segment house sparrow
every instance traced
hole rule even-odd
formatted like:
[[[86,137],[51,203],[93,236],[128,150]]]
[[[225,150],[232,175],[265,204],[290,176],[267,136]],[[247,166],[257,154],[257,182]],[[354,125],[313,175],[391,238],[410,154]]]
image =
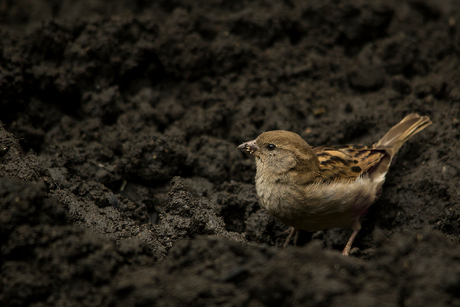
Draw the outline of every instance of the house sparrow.
[[[348,255],[353,242],[361,227],[360,218],[381,193],[386,174],[393,158],[399,149],[408,139],[428,126],[432,123],[428,117],[410,114],[394,127],[379,141],[371,147],[359,145],[325,146],[311,147],[296,133],[280,130],[264,132],[254,140],[241,144],[238,149],[255,157],[256,167],[255,186],[260,203],[269,213],[291,227],[291,231],[284,245],[284,249],[292,237],[300,229],[312,232],[337,227],[350,227],[354,230],[341,254]]]

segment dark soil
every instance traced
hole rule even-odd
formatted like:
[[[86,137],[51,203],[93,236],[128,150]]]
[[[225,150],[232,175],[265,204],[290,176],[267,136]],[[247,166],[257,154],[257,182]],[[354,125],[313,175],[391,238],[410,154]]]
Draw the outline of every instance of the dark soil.
[[[255,1],[129,1],[83,0],[77,1],[19,0],[0,3],[0,244],[1,252],[0,305],[5,306],[265,306],[460,306],[460,60],[460,2],[454,0],[354,1],[317,0]],[[269,129],[283,129],[297,132],[312,145],[359,143],[371,145],[407,114],[414,112],[431,117],[433,124],[404,145],[388,175],[382,195],[363,218],[363,226],[349,258],[339,254],[352,230],[334,229],[310,234],[302,231],[298,246],[281,250],[286,227],[260,208],[254,189],[255,165],[251,159],[236,150],[236,146]]]

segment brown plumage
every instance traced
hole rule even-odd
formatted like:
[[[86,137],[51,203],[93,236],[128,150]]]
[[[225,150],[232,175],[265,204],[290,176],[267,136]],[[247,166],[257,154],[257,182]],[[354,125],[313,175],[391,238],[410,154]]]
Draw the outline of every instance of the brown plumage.
[[[255,180],[257,193],[261,204],[268,212],[292,228],[284,246],[284,248],[298,229],[311,231],[348,226],[354,230],[342,254],[348,255],[354,239],[361,228],[360,217],[381,193],[386,174],[394,156],[405,141],[431,124],[429,117],[410,114],[394,127],[378,142],[371,147],[359,145],[349,145],[321,147],[311,147],[298,135],[292,132],[279,130],[262,133],[257,139],[241,144],[237,149],[255,156],[257,171]]]

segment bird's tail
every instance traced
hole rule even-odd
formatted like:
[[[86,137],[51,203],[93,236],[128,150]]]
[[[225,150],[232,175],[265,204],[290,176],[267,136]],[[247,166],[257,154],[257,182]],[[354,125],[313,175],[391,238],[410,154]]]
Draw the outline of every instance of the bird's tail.
[[[378,150],[384,150],[386,154],[369,174],[371,179],[386,175],[389,168],[395,155],[403,144],[410,138],[428,126],[432,123],[428,117],[424,116],[420,116],[414,113],[407,116],[398,124],[389,130],[387,134],[378,141],[373,147]]]
[[[401,122],[389,130],[387,134],[380,139],[375,145],[374,143],[374,148],[379,149],[385,149],[390,156],[393,157],[403,144],[410,138],[428,126],[432,124],[431,120],[426,116],[419,116],[418,114],[412,113],[404,118]]]

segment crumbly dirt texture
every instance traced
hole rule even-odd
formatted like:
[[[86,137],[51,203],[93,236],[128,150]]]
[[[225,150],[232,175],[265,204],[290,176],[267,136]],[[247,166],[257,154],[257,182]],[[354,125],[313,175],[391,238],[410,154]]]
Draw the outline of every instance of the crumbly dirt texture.
[[[453,0],[369,0],[167,1],[82,0],[74,1],[19,0],[0,3],[0,266],[0,306],[428,306],[460,306],[460,87],[460,2]],[[352,230],[334,229],[313,233],[301,232],[297,246],[281,250],[287,227],[267,214],[258,204],[254,186],[255,165],[252,159],[236,150],[236,146],[268,130],[281,129],[297,132],[312,145],[373,144],[406,115],[413,112],[429,116],[434,123],[404,145],[388,175],[381,197],[362,218],[362,227],[349,258],[340,254]]]

